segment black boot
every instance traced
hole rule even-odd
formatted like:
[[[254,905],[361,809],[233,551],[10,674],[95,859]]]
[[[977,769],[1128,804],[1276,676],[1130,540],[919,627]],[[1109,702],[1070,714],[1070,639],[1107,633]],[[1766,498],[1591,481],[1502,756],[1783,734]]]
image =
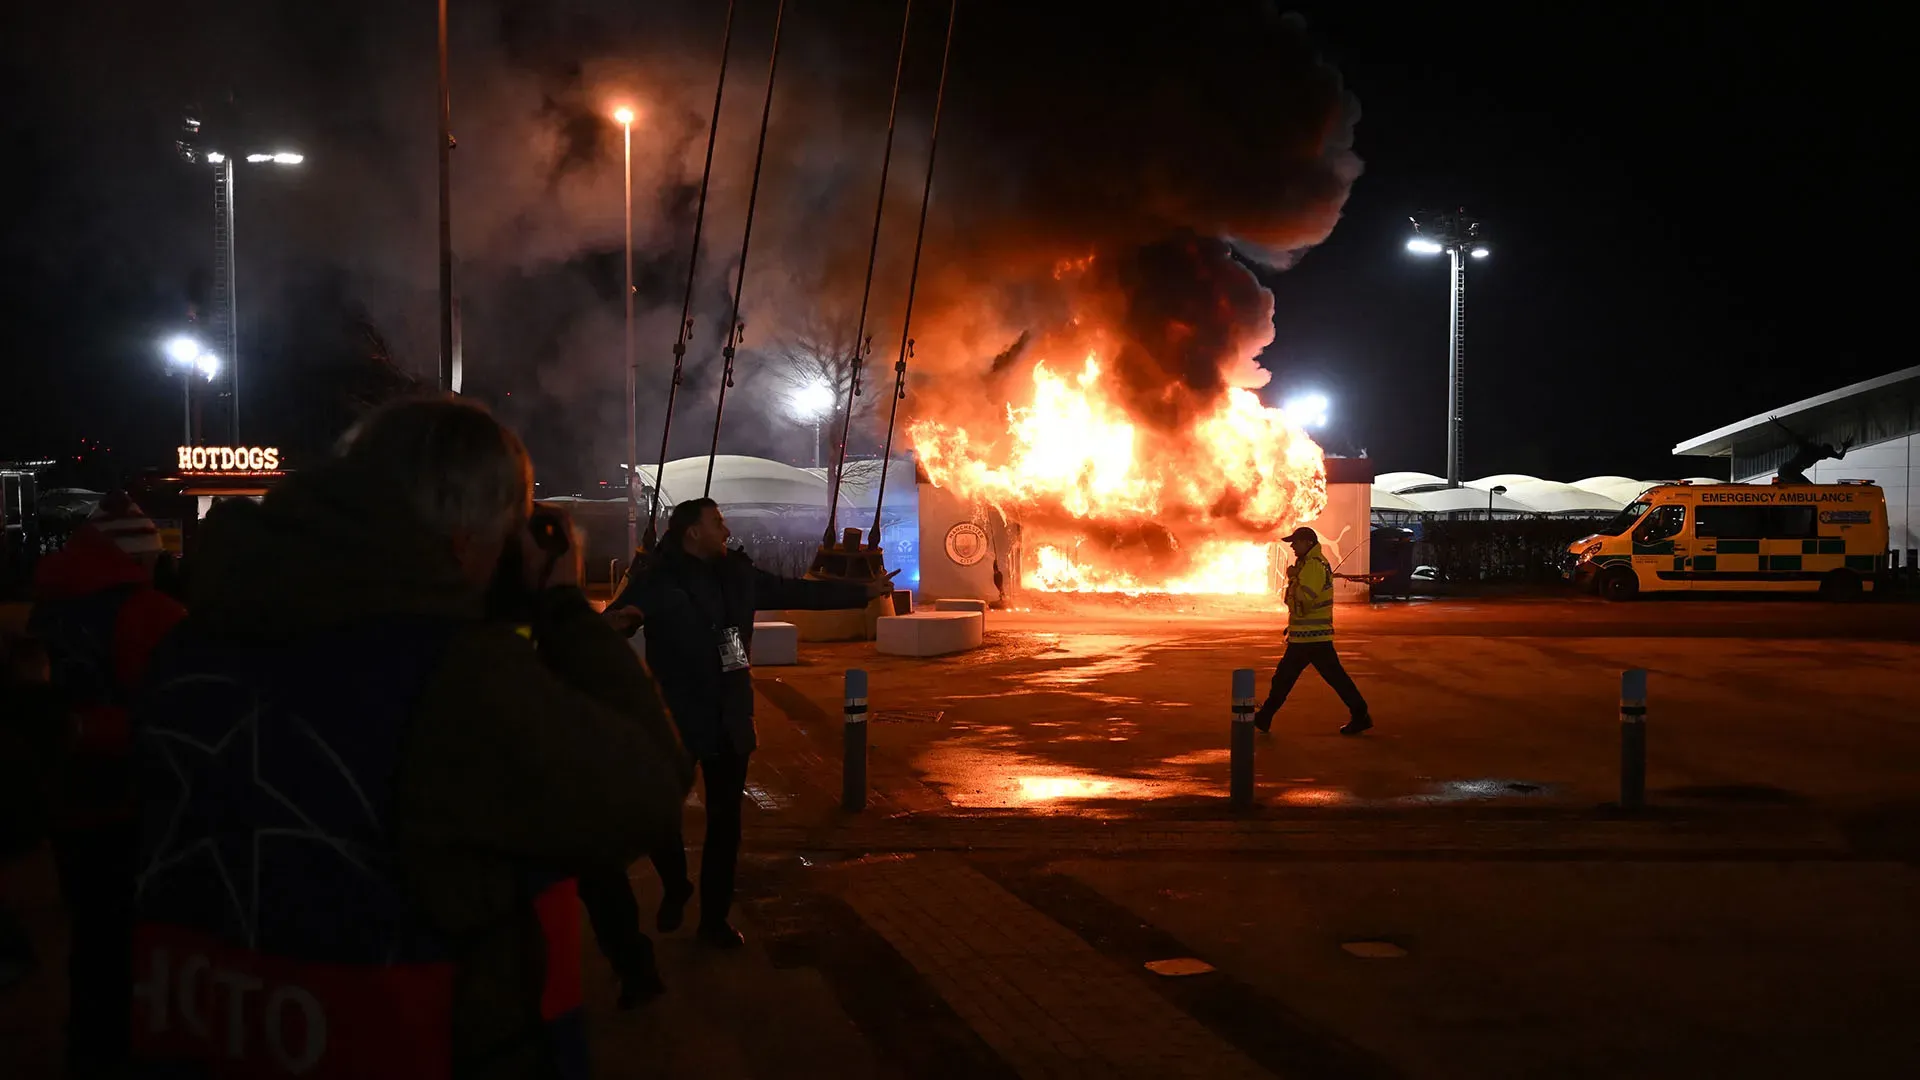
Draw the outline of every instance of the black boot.
[[[621,975],[621,987],[617,1006],[623,1010],[630,1010],[653,1000],[665,992],[666,988],[654,962],[650,959],[645,963],[634,967]]]
[[[703,920],[698,930],[698,938],[704,944],[721,950],[731,950],[741,948],[744,944],[744,936],[725,919],[714,921]]]
[[[686,904],[695,891],[690,883],[683,882],[676,886],[670,886],[665,889],[657,914],[656,923],[659,933],[669,934],[678,930],[683,924]]]
[[[1363,714],[1350,718],[1350,721],[1339,729],[1340,734],[1350,736],[1362,734],[1374,726],[1369,714]]]

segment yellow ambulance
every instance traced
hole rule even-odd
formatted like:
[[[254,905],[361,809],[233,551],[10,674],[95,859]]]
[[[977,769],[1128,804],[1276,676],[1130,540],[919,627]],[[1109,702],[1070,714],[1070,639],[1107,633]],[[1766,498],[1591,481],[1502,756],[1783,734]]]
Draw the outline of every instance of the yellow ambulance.
[[[1649,488],[1599,531],[1569,545],[1570,576],[1610,600],[1629,600],[1644,592],[1817,592],[1832,599],[1848,599],[1872,589],[1885,563],[1889,537],[1884,492],[1868,481],[1816,485],[1756,484],[1667,484]]]

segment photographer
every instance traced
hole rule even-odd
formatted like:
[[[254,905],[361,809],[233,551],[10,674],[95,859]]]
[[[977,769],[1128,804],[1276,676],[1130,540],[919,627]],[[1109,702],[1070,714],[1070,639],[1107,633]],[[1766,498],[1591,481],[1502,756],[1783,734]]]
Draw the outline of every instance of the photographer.
[[[191,584],[190,618],[156,653],[149,695],[135,720],[144,820],[135,952],[136,1060],[147,1066],[264,1070],[291,1061],[324,1075],[500,1077],[586,1075],[573,868],[626,863],[673,834],[691,774],[650,679],[625,642],[593,612],[579,588],[580,556],[565,516],[531,505],[532,467],[520,440],[479,407],[457,399],[407,400],[380,409],[351,434],[339,459],[288,478],[257,505],[235,500],[209,515]],[[173,992],[193,969],[237,996],[247,987],[281,988],[282,1012],[305,1015],[300,1029],[226,1030],[249,1016],[231,997],[189,1002]],[[504,580],[525,598],[527,625],[487,615],[488,588]]]
[[[610,608],[637,607],[643,611],[648,665],[658,677],[682,737],[699,764],[705,782],[706,834],[702,853],[699,938],[716,948],[737,948],[744,940],[729,921],[742,825],[741,809],[749,757],[757,745],[750,663],[754,613],[763,609],[857,609],[892,591],[892,575],[866,583],[785,578],[757,568],[743,552],[729,550],[730,531],[715,501],[701,497],[674,506],[658,550]],[[678,929],[692,891],[683,842],[677,833],[652,853],[666,892],[656,921],[662,933]],[[623,874],[617,888],[595,889],[594,903],[633,905]],[[596,926],[611,919],[596,913]]]

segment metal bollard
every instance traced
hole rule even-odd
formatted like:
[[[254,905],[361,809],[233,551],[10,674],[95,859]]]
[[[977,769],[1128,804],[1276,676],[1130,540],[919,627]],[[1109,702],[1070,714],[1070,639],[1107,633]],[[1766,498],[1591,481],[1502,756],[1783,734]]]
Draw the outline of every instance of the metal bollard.
[[[1645,799],[1646,749],[1647,672],[1643,669],[1630,669],[1622,673],[1620,698],[1621,750],[1620,785],[1620,807],[1626,810],[1637,810],[1643,807]]]
[[[1230,801],[1232,809],[1243,810],[1252,806],[1254,798],[1254,701],[1255,673],[1254,669],[1236,669],[1232,674],[1232,712],[1230,764]]]
[[[849,812],[860,812],[867,803],[868,694],[868,673],[860,669],[849,669],[845,672],[843,726],[843,809]]]

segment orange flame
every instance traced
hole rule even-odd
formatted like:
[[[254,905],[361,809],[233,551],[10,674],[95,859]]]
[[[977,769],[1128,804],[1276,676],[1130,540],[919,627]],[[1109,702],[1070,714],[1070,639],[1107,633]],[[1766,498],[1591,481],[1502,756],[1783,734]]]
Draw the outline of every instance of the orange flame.
[[[1032,397],[1026,405],[1007,404],[1004,432],[977,434],[928,417],[913,421],[908,431],[931,482],[998,508],[1023,526],[1022,585],[1046,591],[1262,594],[1270,591],[1270,544],[1283,530],[1318,517],[1326,503],[1324,460],[1320,448],[1246,388],[1229,388],[1185,431],[1169,435],[1135,421],[1107,383],[1098,351],[1089,351],[1078,373],[1062,374],[1043,361],[1032,367]],[[1143,530],[1161,542],[1115,543],[1113,536],[1141,536]]]

